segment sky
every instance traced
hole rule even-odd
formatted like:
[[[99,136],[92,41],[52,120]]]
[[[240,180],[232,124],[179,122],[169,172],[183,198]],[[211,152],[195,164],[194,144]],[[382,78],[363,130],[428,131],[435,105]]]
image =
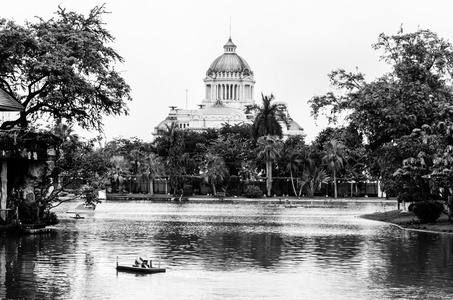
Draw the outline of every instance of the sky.
[[[453,2],[449,0],[420,1],[390,0],[371,1],[355,0],[281,0],[277,1],[263,0],[258,1],[242,0],[167,0],[163,1],[127,0],[71,0],[16,0],[1,4],[0,17],[13,20],[23,25],[25,20],[34,22],[38,16],[44,19],[50,19],[59,6],[86,15],[94,7],[104,4],[109,14],[104,16],[105,26],[116,39],[111,46],[125,59],[124,63],[116,66],[132,89],[132,102],[128,102],[129,116],[104,118],[104,134],[106,139],[135,137],[151,142],[154,127],[167,117],[171,105],[194,110],[204,97],[204,78],[211,62],[223,53],[223,47],[230,35],[237,47],[236,53],[246,60],[254,73],[255,85],[255,102],[261,104],[261,92],[265,95],[273,94],[278,101],[287,102],[290,116],[304,128],[307,143],[328,125],[324,119],[315,120],[311,117],[308,102],[314,95],[321,95],[332,90],[327,75],[333,70],[341,68],[354,72],[358,70],[366,75],[366,80],[371,81],[389,71],[390,67],[380,60],[382,52],[372,48],[381,32],[389,35],[396,34],[401,27],[406,32],[413,32],[419,29],[429,29],[446,40],[453,41]]]

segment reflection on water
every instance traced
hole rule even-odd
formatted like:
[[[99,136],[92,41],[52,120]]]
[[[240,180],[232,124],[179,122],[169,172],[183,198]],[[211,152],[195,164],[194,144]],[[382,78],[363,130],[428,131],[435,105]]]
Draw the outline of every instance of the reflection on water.
[[[270,207],[260,204],[174,203],[124,202],[107,201],[98,206],[95,214],[82,220],[71,219],[65,212],[68,207],[60,207],[58,212],[61,220],[56,233],[25,236],[2,236],[0,240],[0,299],[120,299],[146,298],[151,294],[153,299],[278,299],[453,299],[453,236],[402,231],[390,225],[356,218],[360,214],[385,209],[394,209],[396,204],[345,204],[335,207],[301,208],[287,209]],[[120,263],[128,264],[137,256],[151,257],[155,266],[160,260],[168,273],[148,275],[115,272],[117,255]]]

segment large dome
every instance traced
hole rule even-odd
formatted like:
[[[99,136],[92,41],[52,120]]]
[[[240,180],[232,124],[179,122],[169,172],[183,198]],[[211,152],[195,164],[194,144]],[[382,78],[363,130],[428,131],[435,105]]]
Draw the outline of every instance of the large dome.
[[[253,74],[247,62],[241,57],[235,53],[236,45],[232,42],[231,37],[224,46],[224,53],[213,61],[208,70],[206,75],[211,75],[212,73],[223,72],[245,72],[244,76],[245,75]]]

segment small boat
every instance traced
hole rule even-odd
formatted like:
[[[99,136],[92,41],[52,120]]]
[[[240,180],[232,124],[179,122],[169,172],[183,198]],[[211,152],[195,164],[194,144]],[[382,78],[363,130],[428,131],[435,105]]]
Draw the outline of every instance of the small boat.
[[[71,216],[70,218],[77,219],[82,219],[86,218],[81,215],[83,214],[90,215],[94,215],[95,205],[85,205],[84,203],[80,203],[82,204],[79,204],[72,210],[65,212],[71,214],[75,214],[75,216]]]
[[[83,216],[79,216],[81,215],[77,213],[76,214],[75,216],[70,216],[70,218],[77,219],[84,219],[84,217]]]
[[[166,272],[166,268],[160,268],[152,267],[148,268],[136,266],[130,265],[132,266],[121,265],[117,265],[116,267],[117,271],[124,271],[142,273],[157,273]]]
[[[116,270],[119,271],[133,272],[140,273],[159,273],[166,272],[166,268],[161,268],[160,265],[160,260],[159,258],[159,263],[157,269],[156,267],[152,267],[152,264],[150,263],[151,266],[148,266],[148,261],[143,261],[145,262],[144,266],[136,265],[138,264],[132,265],[119,265],[118,261],[118,257],[117,256],[117,261]]]

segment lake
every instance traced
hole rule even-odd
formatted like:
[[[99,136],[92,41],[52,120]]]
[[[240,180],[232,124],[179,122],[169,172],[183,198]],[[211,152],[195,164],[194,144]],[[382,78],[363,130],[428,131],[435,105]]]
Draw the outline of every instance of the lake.
[[[453,299],[453,236],[405,231],[387,224],[358,218],[360,214],[396,209],[396,203],[341,203],[333,205],[291,208],[276,207],[255,203],[158,203],[143,201],[106,201],[98,206],[95,212],[84,219],[74,220],[65,212],[77,203],[68,203],[55,209],[61,221],[53,234],[14,236],[9,235],[0,237],[0,299]],[[159,263],[168,269],[166,273],[138,274],[115,271],[116,260],[123,264],[132,264],[137,255],[152,259],[155,266]]]

